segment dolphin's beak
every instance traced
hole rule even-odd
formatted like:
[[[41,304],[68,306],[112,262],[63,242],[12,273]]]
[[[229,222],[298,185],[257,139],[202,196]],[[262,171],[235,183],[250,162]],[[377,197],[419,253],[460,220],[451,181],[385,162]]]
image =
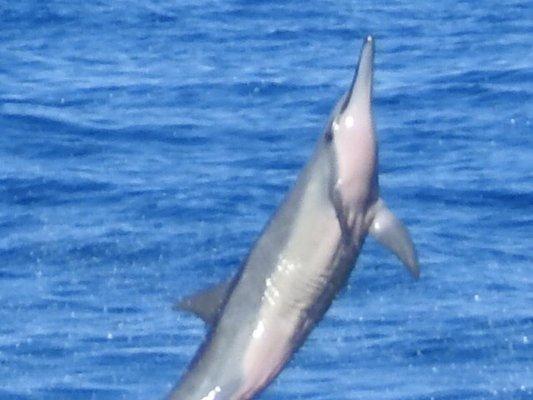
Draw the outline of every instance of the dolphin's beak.
[[[358,67],[348,94],[344,109],[351,108],[355,106],[359,109],[368,107],[369,110],[371,103],[372,95],[374,52],[374,39],[369,34],[364,41],[362,50],[359,59]]]

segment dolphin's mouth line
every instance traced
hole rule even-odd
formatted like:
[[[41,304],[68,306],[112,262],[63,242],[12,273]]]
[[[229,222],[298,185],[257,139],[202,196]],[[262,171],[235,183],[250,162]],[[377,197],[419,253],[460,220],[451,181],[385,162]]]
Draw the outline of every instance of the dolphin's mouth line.
[[[374,38],[369,34],[366,38],[360,53],[358,64],[353,77],[349,88],[344,97],[344,100],[340,109],[341,114],[345,112],[354,95],[356,84],[359,78],[363,79],[362,72],[362,68],[368,65],[372,65],[373,61],[374,43]],[[371,81],[369,87],[372,87]],[[369,54],[365,54],[366,51]]]

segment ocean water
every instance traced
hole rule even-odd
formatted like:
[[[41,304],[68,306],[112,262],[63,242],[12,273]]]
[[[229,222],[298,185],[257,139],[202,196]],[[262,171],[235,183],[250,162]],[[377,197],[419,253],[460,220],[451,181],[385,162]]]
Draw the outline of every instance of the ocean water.
[[[492,1],[235,1],[199,0],[192,4],[151,0],[107,2],[0,0],[0,399],[159,399],[166,394],[186,367],[206,333],[202,322],[190,315],[177,313],[170,308],[177,299],[229,276],[237,267],[307,159],[334,103],[349,85],[363,37],[370,32],[376,39],[375,114],[380,140],[380,177],[383,197],[409,228],[418,248],[422,269],[421,280],[413,281],[398,261],[369,238],[347,287],[295,357],[260,399],[404,400],[533,399],[533,108],[532,3],[526,0]]]

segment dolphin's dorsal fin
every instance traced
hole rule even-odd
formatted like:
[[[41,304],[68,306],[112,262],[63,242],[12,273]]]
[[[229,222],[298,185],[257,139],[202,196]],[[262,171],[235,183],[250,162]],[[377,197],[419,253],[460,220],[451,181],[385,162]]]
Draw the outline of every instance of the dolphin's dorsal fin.
[[[215,285],[182,299],[174,305],[174,309],[181,311],[186,311],[191,312],[198,316],[205,322],[210,325],[214,323],[221,309],[229,291],[230,291],[233,286],[234,278],[233,278]]]
[[[418,260],[415,248],[409,233],[403,224],[386,206],[382,199],[379,199],[375,206],[375,212],[372,223],[370,227],[369,232],[378,242],[391,251],[399,258],[408,269],[415,279],[419,277],[420,272]]]

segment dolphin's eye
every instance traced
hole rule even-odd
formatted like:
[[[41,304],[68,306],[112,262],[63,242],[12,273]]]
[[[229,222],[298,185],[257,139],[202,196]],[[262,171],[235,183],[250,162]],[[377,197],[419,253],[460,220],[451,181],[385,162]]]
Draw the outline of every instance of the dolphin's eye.
[[[324,136],[324,139],[326,143],[330,143],[333,139],[333,134],[331,128],[327,130]]]
[[[337,119],[333,119],[333,120],[329,126],[324,136],[326,143],[331,143],[333,139],[339,128],[339,123],[338,125]]]

